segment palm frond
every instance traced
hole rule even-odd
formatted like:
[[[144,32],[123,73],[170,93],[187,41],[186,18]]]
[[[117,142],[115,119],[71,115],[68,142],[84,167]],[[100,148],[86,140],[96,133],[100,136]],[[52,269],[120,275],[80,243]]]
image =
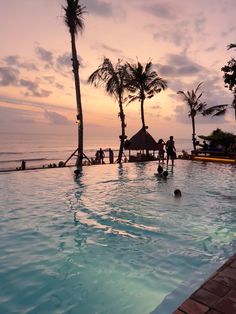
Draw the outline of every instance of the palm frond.
[[[177,94],[182,95],[185,101],[187,101],[189,97],[189,95],[186,95],[186,93],[182,91],[178,91]],[[187,93],[188,93],[188,92],[187,91]]]
[[[126,66],[122,64],[122,62],[119,58],[118,61],[114,66],[108,57],[104,57],[103,63],[89,76],[88,81],[88,82],[96,87],[100,87],[101,86],[105,88],[106,93],[113,97],[118,101],[124,102],[125,93],[126,89],[125,82],[126,70]]]
[[[127,104],[126,106],[132,102],[139,100],[140,100],[140,97],[135,95],[134,96],[130,95],[128,97],[129,101],[128,99]]]
[[[226,108],[221,110],[220,110],[211,116],[214,116],[212,117],[217,116],[221,116],[225,114],[226,112]]]
[[[195,91],[195,95],[199,89],[203,83],[204,82],[200,82],[197,87]]]
[[[202,92],[197,98],[196,100],[198,101],[202,96],[203,94]]]
[[[229,44],[227,47],[227,50],[229,50],[233,48],[236,48],[236,44],[231,44],[233,43]]]
[[[226,109],[228,106],[228,104],[223,104],[219,105],[216,105],[208,108],[203,111],[203,115],[207,116],[208,115],[217,116],[218,114],[216,113],[220,112],[224,112],[225,114]],[[220,113],[219,115],[223,114],[224,113]]]
[[[66,0],[67,4],[67,5],[62,7],[65,12],[64,20],[66,25],[68,26],[70,32],[76,35],[79,32],[77,31],[82,32],[84,28],[84,24],[83,15],[88,12],[84,9],[86,9],[86,7],[82,5],[80,5],[79,0]]]

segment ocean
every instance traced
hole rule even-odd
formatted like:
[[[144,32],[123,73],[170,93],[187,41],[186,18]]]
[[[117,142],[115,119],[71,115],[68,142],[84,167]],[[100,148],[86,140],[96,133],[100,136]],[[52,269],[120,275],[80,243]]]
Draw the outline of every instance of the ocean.
[[[54,162],[57,166],[60,161],[65,161],[73,153],[76,148],[78,138],[67,135],[43,134],[28,134],[18,133],[16,134],[2,133],[0,139],[0,170],[16,169],[16,168],[21,166],[22,159],[26,161],[26,167],[28,168],[48,166],[50,164],[54,164]],[[105,153],[105,163],[108,163],[108,149],[111,148],[114,152],[114,159],[115,161],[118,154],[119,142],[114,141],[114,139],[108,139],[86,138],[84,145],[84,152],[88,158],[94,158],[97,151],[101,146]],[[178,154],[184,149],[188,152],[191,152],[192,148],[192,144],[191,139],[175,139],[175,143]],[[75,164],[75,157],[70,160],[69,164],[71,165]],[[128,155],[128,150],[124,153]]]

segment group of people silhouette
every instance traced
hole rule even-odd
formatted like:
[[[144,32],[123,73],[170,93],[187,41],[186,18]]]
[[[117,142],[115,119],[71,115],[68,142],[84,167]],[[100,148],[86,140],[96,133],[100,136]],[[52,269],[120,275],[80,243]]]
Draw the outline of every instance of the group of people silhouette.
[[[167,179],[168,175],[169,174],[167,170],[164,171],[163,167],[159,164],[157,169],[157,173],[155,173],[155,177],[156,176],[165,180]],[[175,198],[179,198],[182,197],[182,194],[180,189],[175,189],[174,192],[174,196]]]
[[[167,167],[170,159],[173,166],[174,165],[174,161],[176,158],[176,150],[175,146],[174,137],[172,136],[170,136],[166,143],[165,143],[163,139],[159,139],[158,144],[158,152],[159,152],[158,156],[159,160],[159,165],[161,162],[164,163],[165,155],[165,148],[166,150],[167,158],[166,156],[167,163]]]
[[[97,164],[105,164],[105,160],[104,162],[105,157],[106,157],[103,149],[101,148],[98,150],[97,151],[95,155],[95,158],[94,163]],[[114,163],[114,153],[112,149],[110,148],[108,149],[109,157],[109,163],[112,164]]]
[[[175,146],[174,137],[172,136],[170,136],[166,143],[165,143],[163,139],[160,139],[158,142],[158,150],[159,154],[158,155],[159,163],[157,169],[157,173],[154,174],[158,177],[166,180],[169,174],[167,170],[164,171],[163,166],[160,165],[160,163],[164,164],[165,156],[165,151],[167,155],[166,154],[167,165],[167,167],[170,159],[171,161],[172,166],[174,166],[174,161],[176,158],[176,150]],[[182,197],[182,194],[180,190],[179,189],[175,189],[174,192],[174,196],[175,198],[179,198]]]

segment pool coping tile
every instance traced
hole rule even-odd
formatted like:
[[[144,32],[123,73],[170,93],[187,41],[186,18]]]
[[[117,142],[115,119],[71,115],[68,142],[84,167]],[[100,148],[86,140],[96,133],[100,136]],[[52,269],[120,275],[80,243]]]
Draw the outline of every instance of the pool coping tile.
[[[215,272],[188,298],[177,308],[174,314],[179,314],[183,313],[188,314],[231,314],[236,313],[236,254],[235,254],[230,258]]]

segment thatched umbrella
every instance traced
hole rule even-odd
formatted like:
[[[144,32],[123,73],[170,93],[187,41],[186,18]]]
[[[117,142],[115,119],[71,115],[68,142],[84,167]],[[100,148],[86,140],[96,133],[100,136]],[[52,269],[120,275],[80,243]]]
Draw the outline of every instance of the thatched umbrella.
[[[126,141],[125,145],[125,149],[130,151],[129,152],[129,161],[143,161],[154,160],[156,159],[154,155],[155,151],[159,150],[158,149],[158,145],[156,141],[154,139],[147,131],[142,128],[137,132],[137,133],[128,140]],[[131,152],[132,150],[139,151],[139,153],[137,153],[137,156],[131,156]],[[149,154],[149,151],[153,151],[152,155]]]

